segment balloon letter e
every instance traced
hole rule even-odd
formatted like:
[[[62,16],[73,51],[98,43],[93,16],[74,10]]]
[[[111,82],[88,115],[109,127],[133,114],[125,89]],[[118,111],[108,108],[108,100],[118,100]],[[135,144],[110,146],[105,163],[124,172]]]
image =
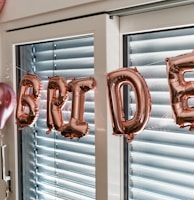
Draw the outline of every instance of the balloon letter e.
[[[107,82],[109,97],[109,101],[112,119],[113,129],[113,134],[118,135],[122,134],[122,135],[126,136],[129,142],[133,140],[135,135],[139,133],[142,129],[143,130],[148,121],[151,109],[151,99],[150,94],[145,81],[135,67],[135,69],[129,68],[123,68],[118,70],[111,72],[107,74]],[[136,98],[136,111],[132,119],[128,120],[125,119],[122,102],[121,89],[122,85],[130,85],[133,90],[135,94]]]
[[[185,81],[184,77],[184,73],[186,72],[190,72],[194,70],[194,52],[190,53],[166,59],[167,70],[169,87],[170,91],[171,99],[171,104],[174,116],[176,123],[177,124],[182,128],[187,127],[185,126],[190,126],[190,130],[194,130],[194,107],[190,107],[188,101],[189,98],[194,97],[194,81]]]

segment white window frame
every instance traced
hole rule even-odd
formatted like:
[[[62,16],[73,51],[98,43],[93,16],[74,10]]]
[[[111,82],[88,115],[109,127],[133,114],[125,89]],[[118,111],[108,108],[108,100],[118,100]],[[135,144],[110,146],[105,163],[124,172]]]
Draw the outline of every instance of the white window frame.
[[[116,200],[123,199],[123,162],[122,157],[123,141],[122,137],[117,137],[112,135],[112,128],[106,89],[106,73],[116,69],[120,66],[119,47],[119,18],[115,16],[112,20],[107,14],[100,15],[73,20],[54,23],[22,29],[15,29],[15,25],[17,24],[22,25],[19,21],[16,23],[10,24],[3,24],[1,33],[2,35],[2,43],[0,51],[2,55],[2,59],[0,65],[0,75],[1,81],[10,84],[16,92],[16,68],[15,49],[16,45],[42,41],[47,41],[51,40],[91,34],[94,34],[94,74],[97,84],[95,91],[95,122],[96,170],[96,200]],[[8,149],[7,158],[7,167],[11,172],[11,187],[10,200],[19,200],[18,185],[18,151],[17,129],[14,113],[6,125],[2,132],[4,135],[4,143],[7,144]],[[3,181],[0,181],[0,185],[1,191],[4,191],[5,185]],[[0,194],[1,199],[4,199],[4,194]],[[15,30],[10,31],[12,26],[13,25]],[[9,71],[10,75],[6,76],[7,71]],[[38,24],[38,19],[36,23]]]
[[[123,35],[127,34],[144,33],[154,31],[164,30],[194,26],[194,22],[193,15],[194,4],[190,5],[186,5],[175,7],[174,7],[163,9],[158,8],[155,10],[144,12],[138,11],[138,10],[132,14],[132,13],[125,14],[125,16],[120,16],[120,34],[121,42],[122,44]],[[120,54],[123,55],[122,51],[123,47],[121,44],[120,50]],[[194,134],[192,131],[191,134]],[[130,169],[130,167],[127,168]]]
[[[97,82],[97,86],[95,92],[95,122],[96,128],[95,132],[96,138],[96,200],[123,200],[123,154],[123,137],[112,136],[112,129],[109,108],[107,101],[106,84],[106,73],[115,70],[122,66],[122,38],[123,34],[135,33],[172,28],[192,26],[194,25],[193,13],[194,5],[190,5],[164,9],[141,13],[132,14],[127,16],[109,18],[109,16],[104,14],[95,16],[44,25],[23,29],[21,27],[27,27],[30,20],[30,24],[38,24],[42,21],[47,21],[45,17],[40,15],[32,18],[33,22],[28,18],[1,24],[0,31],[0,77],[1,82],[5,82],[9,84],[16,90],[16,75],[15,45],[36,42],[89,34],[94,34],[94,49],[95,53],[94,64],[94,75]],[[18,193],[18,154],[17,128],[15,124],[15,118],[14,113],[6,125],[2,132],[4,135],[4,143],[8,144],[7,165],[7,169],[11,170],[12,185],[11,187],[12,191],[9,200],[19,200]],[[5,183],[0,179],[0,185],[1,191],[5,191]],[[2,199],[4,194],[0,193],[0,199]],[[58,16],[56,11],[52,16]],[[47,18],[51,20],[51,15]],[[9,71],[9,76],[6,75]],[[0,164],[0,170],[2,168]]]
[[[194,8],[194,4],[190,4],[192,5],[188,5],[175,7],[163,9],[159,10],[161,9],[158,6],[156,10],[148,12],[142,12],[142,13],[137,11],[137,14],[130,14],[130,13],[126,16],[124,16],[120,17],[120,32],[122,36],[124,34],[153,31],[183,27],[193,26],[194,25],[194,21],[192,16],[193,14],[192,13]]]

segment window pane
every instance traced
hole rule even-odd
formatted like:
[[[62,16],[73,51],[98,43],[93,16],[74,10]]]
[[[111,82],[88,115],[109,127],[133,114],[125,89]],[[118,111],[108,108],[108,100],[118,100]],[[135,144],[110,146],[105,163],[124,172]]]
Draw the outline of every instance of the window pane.
[[[68,39],[23,45],[18,46],[19,55],[18,62],[22,70],[18,70],[18,81],[27,72],[38,75],[41,79],[43,84],[43,88],[39,102],[39,117],[36,123],[33,127],[26,127],[21,131],[22,139],[22,153],[23,199],[54,200],[91,200],[95,199],[95,160],[94,107],[94,91],[87,92],[85,98],[85,105],[84,120],[89,123],[90,130],[88,135],[80,139],[75,139],[71,140],[63,137],[60,133],[54,130],[49,134],[46,134],[47,129],[46,120],[46,108],[48,78],[56,75],[65,77],[68,82],[73,78],[93,77],[94,69],[94,48],[93,44],[94,40],[93,36],[85,36]],[[71,113],[72,96],[70,95],[63,109],[63,117],[65,124],[69,121]]]
[[[148,123],[145,129],[140,134],[136,136],[134,141],[128,144],[128,168],[129,174],[128,181],[129,185],[128,190],[130,200],[143,200],[147,199],[152,200],[156,200],[194,199],[194,179],[194,134],[186,128],[181,129],[176,125],[172,115],[172,111],[170,103],[170,97],[167,78],[165,58],[191,52],[194,47],[193,38],[194,40],[194,28],[187,28],[182,29],[127,35],[127,41],[128,53],[127,57],[128,67],[137,67],[138,71],[142,74],[148,86],[152,100],[152,106],[151,115]],[[127,98],[131,100],[128,103],[129,108],[128,109],[129,117],[135,113],[135,94],[129,90]],[[194,76],[190,75],[190,80],[194,79]]]

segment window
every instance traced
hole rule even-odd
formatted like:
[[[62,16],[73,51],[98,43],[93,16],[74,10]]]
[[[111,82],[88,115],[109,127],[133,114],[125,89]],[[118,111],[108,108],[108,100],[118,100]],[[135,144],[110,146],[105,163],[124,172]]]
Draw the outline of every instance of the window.
[[[89,36],[75,37],[59,40],[22,45],[18,45],[18,64],[19,68],[17,77],[19,82],[23,75],[27,72],[38,75],[42,81],[43,88],[39,102],[39,116],[37,121],[33,127],[26,127],[20,132],[21,139],[22,165],[21,163],[22,173],[22,199],[39,199],[43,200],[45,199],[62,200],[66,199],[71,200],[90,200],[95,199],[95,136],[94,113],[94,91],[91,90],[86,93],[85,104],[84,120],[89,123],[90,130],[88,135],[80,139],[74,139],[72,140],[64,138],[60,133],[54,130],[49,134],[45,134],[48,129],[46,124],[47,102],[46,103],[47,95],[48,78],[56,75],[65,77],[69,81],[73,78],[94,77],[94,37],[90,34]],[[63,119],[67,124],[71,114],[71,95],[63,108]]]
[[[194,199],[194,184],[193,180],[194,176],[194,134],[186,128],[182,129],[178,127],[173,120],[166,70],[165,58],[191,52],[194,48],[194,27],[186,28],[133,34],[124,35],[124,46],[127,46],[125,53],[125,62],[127,67],[137,67],[138,71],[142,74],[148,86],[152,100],[152,109],[148,124],[144,130],[140,134],[136,136],[134,141],[128,144],[128,163],[127,161],[128,175],[127,179],[128,187],[128,195],[127,199],[131,199],[146,200],[144,199],[155,200]],[[135,109],[135,98],[133,92],[129,90],[126,97],[130,100],[128,111],[128,117],[133,116]],[[193,75],[186,74],[185,78],[189,78],[193,80]]]
[[[44,145],[51,141],[49,148],[54,150],[56,142],[60,141],[58,148],[62,148],[65,142],[66,154],[70,158],[74,158],[68,155],[88,155],[80,161],[85,163],[84,167],[88,167],[82,177],[72,173],[65,177],[68,181],[62,184],[71,183],[70,179],[74,181],[73,186],[68,185],[68,189],[72,189],[76,190],[71,194],[61,186],[58,193],[49,186],[58,185],[56,178],[56,184],[49,179],[43,179],[48,171],[43,168],[39,168],[41,173],[36,174],[42,179],[37,179],[33,180],[34,174],[34,169],[25,171],[26,175],[31,178],[31,191],[32,198],[37,197],[33,194],[37,193],[40,198],[51,199],[44,196],[51,194],[55,197],[61,199],[62,193],[67,193],[69,199],[94,199],[103,200],[101,199],[112,200],[123,199],[123,180],[122,148],[123,144],[122,137],[116,137],[112,135],[112,129],[106,92],[106,73],[118,68],[119,64],[119,18],[111,18],[106,13],[78,19],[64,20],[44,24],[40,24],[42,15],[32,19],[31,24],[36,25],[21,28],[21,24],[26,19],[17,20],[17,23],[10,23],[3,27],[2,42],[3,49],[2,54],[2,65],[8,67],[11,72],[8,77],[4,75],[7,71],[2,72],[2,81],[8,82],[17,90],[19,80],[16,80],[16,73],[20,80],[26,71],[17,70],[16,66],[21,67],[25,70],[33,72],[34,69],[43,80],[44,86],[44,90],[40,99],[40,107],[42,110],[39,116],[38,126],[45,124],[45,110],[42,106],[42,100],[45,104],[46,97],[44,92],[46,91],[48,77],[60,72],[58,75],[71,77],[84,73],[84,77],[91,75],[95,78],[97,84],[95,90],[91,90],[91,95],[95,95],[92,101],[88,92],[88,98],[85,116],[86,121],[90,122],[89,126],[91,130],[95,129],[95,140],[92,132],[86,137],[81,139],[80,142],[76,141],[69,141],[64,138],[60,138],[60,133],[52,133],[45,138]],[[51,70],[51,62],[42,62],[45,72],[38,68],[33,68],[34,64],[39,64],[38,59],[42,58],[41,53],[34,57],[36,53],[35,46],[37,51],[44,48],[50,48],[49,43],[60,41],[60,43],[74,41],[80,45],[79,40],[88,38],[84,36],[91,36],[93,42],[90,48],[92,49],[94,57],[92,57],[88,48],[83,43],[82,47],[87,49],[87,55],[89,59],[77,59],[80,53],[83,55],[84,51],[76,51],[73,60],[82,67],[81,71],[76,69],[72,74],[68,67],[75,68],[76,66],[69,62],[72,59],[67,59],[66,68],[57,60],[61,56],[63,51],[59,51],[56,61],[61,70]],[[21,200],[18,191],[20,180],[20,169],[18,165],[20,153],[18,150],[21,145],[18,141],[19,136],[25,135],[18,132],[14,117],[10,121],[9,130],[5,129],[5,139],[8,151],[8,160],[7,171],[11,170],[11,187],[10,200]],[[26,153],[32,149],[35,134],[39,140],[37,144],[41,145],[48,127],[40,127],[43,131],[42,135],[37,135],[40,133],[25,134],[31,138],[23,138],[32,141],[28,147],[23,147],[26,151],[25,156],[33,156],[30,158],[34,162],[33,158],[34,153],[30,155]],[[48,162],[48,156],[45,157],[37,156],[40,151],[34,154],[39,159],[43,159]],[[66,111],[64,107],[65,116],[64,121],[70,115],[70,111]],[[41,148],[43,153],[52,153],[54,156],[54,151],[46,151],[45,148]],[[41,180],[46,182],[38,182],[39,187],[36,187],[36,182]],[[75,181],[81,181],[83,185],[76,184]],[[88,177],[88,181],[85,185],[84,178]],[[17,57],[16,53],[19,47],[20,53]],[[16,62],[16,57],[20,58],[20,63]],[[94,110],[91,105],[93,100],[95,107]],[[89,176],[85,174],[93,174],[94,171],[95,176]],[[66,54],[66,59],[73,54]],[[45,58],[49,58],[49,54],[45,54]],[[93,116],[95,120],[95,126],[93,125]],[[76,145],[80,145],[82,148],[76,148]],[[73,148],[71,153],[68,148]],[[26,195],[26,189],[22,195]],[[29,164],[25,163],[27,169]],[[58,12],[54,12],[57,17]],[[52,163],[51,167],[57,163]],[[30,62],[33,57],[33,63]],[[70,105],[71,99],[67,105]],[[76,175],[76,179],[72,176]],[[75,197],[71,197],[74,193]],[[71,169],[74,167],[72,164]]]

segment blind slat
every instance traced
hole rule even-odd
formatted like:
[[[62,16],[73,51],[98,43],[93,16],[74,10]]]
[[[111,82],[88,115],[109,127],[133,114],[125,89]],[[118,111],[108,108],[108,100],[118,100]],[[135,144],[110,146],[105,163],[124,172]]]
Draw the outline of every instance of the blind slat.
[[[44,61],[46,62],[50,60],[51,61],[55,60],[54,61],[62,59],[68,59],[66,60],[73,59],[77,59],[90,57],[93,58],[93,46],[90,46],[86,47],[80,47],[68,49],[57,49],[57,48],[53,50],[54,49],[52,49],[48,51],[44,51],[35,53],[34,55],[36,58],[36,62]]]
[[[168,194],[168,196],[162,195],[158,193],[154,193],[154,191],[150,191],[149,189],[147,190],[140,188],[142,189],[137,188],[133,188],[132,191],[133,196],[132,196],[131,200],[143,200],[147,199],[152,200],[168,200],[166,199],[171,200],[177,200],[177,198],[169,196]]]
[[[158,193],[164,195],[172,197],[179,199],[193,199],[194,193],[194,192],[193,188],[183,187],[172,184],[169,184],[165,182],[162,182],[153,180],[140,177],[133,176],[133,184],[138,188],[144,188],[148,190],[152,189]]]
[[[176,48],[176,52],[178,50],[188,49],[186,50],[194,48],[193,47],[193,43],[192,45],[191,41],[194,40],[194,35],[185,35],[181,36],[167,37],[161,38],[157,38],[146,40],[142,40],[138,41],[130,42],[130,46],[132,50],[133,48],[133,54],[136,53],[156,52],[162,53],[160,52],[174,51]]]
[[[138,176],[145,177],[151,179],[157,180],[163,182],[174,184],[180,186],[192,188],[194,188],[194,183],[193,181],[194,175],[191,175],[187,173],[182,173],[174,171],[167,170],[159,168],[155,168],[151,166],[152,167],[148,166],[135,164],[131,166],[133,166],[133,175]]]

